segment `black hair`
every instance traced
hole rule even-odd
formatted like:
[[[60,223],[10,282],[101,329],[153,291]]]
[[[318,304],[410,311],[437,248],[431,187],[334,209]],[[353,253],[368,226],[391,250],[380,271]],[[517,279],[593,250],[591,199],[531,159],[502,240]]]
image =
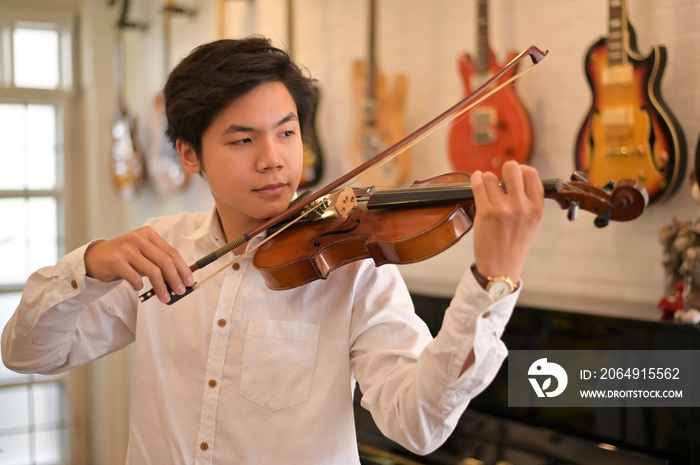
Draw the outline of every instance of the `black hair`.
[[[293,62],[287,52],[271,45],[271,40],[260,36],[252,36],[242,39],[225,39],[212,42],[197,47],[172,70],[164,87],[165,107],[167,122],[166,134],[173,144],[180,139],[192,147],[202,163],[202,135],[218,114],[235,100],[264,83],[277,81],[283,83],[291,95],[296,104],[300,127],[304,127],[314,111],[317,95],[314,86],[315,81]]]

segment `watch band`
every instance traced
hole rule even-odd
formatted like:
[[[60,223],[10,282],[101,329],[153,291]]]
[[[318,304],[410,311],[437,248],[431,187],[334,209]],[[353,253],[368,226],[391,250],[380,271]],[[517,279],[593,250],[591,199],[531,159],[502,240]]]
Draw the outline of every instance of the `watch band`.
[[[506,276],[488,277],[479,272],[475,263],[470,267],[473,274],[476,280],[481,286],[483,289],[487,290],[492,282],[496,280],[500,280],[508,282],[511,286],[512,292],[514,292],[519,289],[520,285],[520,280],[518,283],[514,283],[510,278]]]

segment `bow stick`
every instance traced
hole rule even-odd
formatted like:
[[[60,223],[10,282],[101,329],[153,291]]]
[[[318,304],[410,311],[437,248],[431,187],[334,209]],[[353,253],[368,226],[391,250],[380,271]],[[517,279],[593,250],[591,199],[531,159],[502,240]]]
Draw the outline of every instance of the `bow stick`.
[[[297,215],[315,201],[352,182],[363,173],[371,168],[376,169],[454,119],[458,117],[513,81],[521,76],[546,57],[548,51],[544,52],[533,45],[519,54],[498,72],[473,92],[420,128],[380,153],[318,190],[314,194],[294,203],[284,211],[266,221],[256,228],[239,236],[215,251],[203,257],[190,266],[190,270],[194,272],[205,267],[273,226]],[[516,66],[526,57],[531,57],[532,65],[491,90],[490,87],[512,68]],[[171,305],[198,288],[200,284],[196,283],[192,286],[186,288],[186,292],[180,296],[169,289],[171,299],[167,305]],[[256,246],[214,273],[203,281],[204,282],[255,250]],[[144,302],[155,295],[155,291],[151,289],[139,297],[140,301]],[[300,216],[293,221],[276,231],[276,235],[298,220]],[[315,208],[306,212],[311,213]]]

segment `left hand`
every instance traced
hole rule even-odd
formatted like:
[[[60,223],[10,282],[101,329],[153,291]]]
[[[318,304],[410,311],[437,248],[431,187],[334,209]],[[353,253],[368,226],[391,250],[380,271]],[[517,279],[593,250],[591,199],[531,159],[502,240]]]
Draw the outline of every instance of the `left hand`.
[[[536,170],[530,166],[520,165],[513,161],[507,161],[502,168],[502,180],[500,184],[496,175],[490,172],[482,173],[477,171],[470,175],[476,210],[473,227],[474,249],[476,269],[485,276],[507,276],[515,282],[519,281],[529,249],[538,231],[544,207],[544,190],[542,182]]]

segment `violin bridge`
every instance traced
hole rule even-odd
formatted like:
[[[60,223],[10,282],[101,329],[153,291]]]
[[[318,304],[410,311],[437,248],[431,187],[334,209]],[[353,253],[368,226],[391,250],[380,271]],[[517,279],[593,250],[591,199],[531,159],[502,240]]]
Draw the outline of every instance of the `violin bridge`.
[[[358,203],[357,199],[352,188],[348,187],[340,191],[333,202],[332,206],[335,211],[345,221],[356,207],[357,207]]]

